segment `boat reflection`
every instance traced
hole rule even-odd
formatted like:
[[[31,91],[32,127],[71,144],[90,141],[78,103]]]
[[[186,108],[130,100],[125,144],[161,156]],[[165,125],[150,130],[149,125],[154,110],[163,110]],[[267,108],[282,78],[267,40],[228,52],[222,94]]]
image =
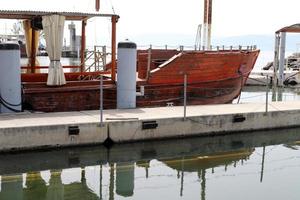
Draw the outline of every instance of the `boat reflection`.
[[[163,162],[169,167],[176,170],[181,174],[177,176],[179,177],[181,176],[181,183],[180,196],[183,196],[184,180],[184,172],[197,172],[198,176],[201,181],[201,199],[205,199],[206,181],[206,170],[211,169],[214,174],[214,167],[224,166],[225,171],[227,171],[227,167],[231,165],[235,167],[239,161],[245,161],[249,159],[250,155],[254,152],[254,148],[249,149],[243,149],[236,151],[222,152],[200,156],[186,158],[182,158],[181,162],[174,162],[174,160],[164,160]]]
[[[265,147],[269,145],[284,144],[300,145],[296,141],[300,141],[299,129],[291,129],[273,132],[262,132],[246,134],[240,134],[202,138],[191,138],[178,140],[162,141],[139,143],[116,145],[108,149],[103,146],[95,147],[64,149],[58,151],[32,152],[14,154],[0,155],[0,199],[19,199],[23,200],[48,199],[118,199],[126,197],[134,197],[141,190],[141,182],[146,185],[152,181],[154,176],[159,177],[165,177],[167,173],[172,174],[166,178],[178,182],[175,186],[179,192],[175,196],[184,196],[185,174],[196,176],[199,187],[201,200],[206,198],[206,179],[208,173],[213,174],[215,169],[223,169],[226,174],[228,166],[232,169],[240,167],[252,156],[257,147],[263,147],[263,154],[261,158],[261,167],[256,171],[261,171],[259,179],[263,181]]]

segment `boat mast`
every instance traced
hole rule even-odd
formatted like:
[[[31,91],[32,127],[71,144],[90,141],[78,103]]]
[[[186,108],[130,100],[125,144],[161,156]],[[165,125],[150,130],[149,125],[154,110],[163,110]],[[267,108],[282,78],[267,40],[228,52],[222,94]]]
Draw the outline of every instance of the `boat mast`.
[[[210,49],[211,43],[211,32],[212,14],[212,0],[204,0],[204,11],[203,28],[203,44],[205,48],[206,49]]]
[[[100,8],[100,0],[95,0],[95,10],[98,12]]]

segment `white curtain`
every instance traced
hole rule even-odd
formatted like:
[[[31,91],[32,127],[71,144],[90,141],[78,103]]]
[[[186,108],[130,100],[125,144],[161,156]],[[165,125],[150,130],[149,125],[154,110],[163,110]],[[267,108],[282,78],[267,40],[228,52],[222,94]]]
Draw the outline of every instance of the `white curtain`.
[[[56,86],[62,85],[66,84],[66,82],[62,66],[60,61],[63,43],[63,39],[64,25],[65,18],[64,16],[56,15],[52,15],[48,16],[43,16],[42,25],[43,23],[43,29],[45,34],[46,44],[46,48],[50,61],[49,69],[48,74],[47,85]]]

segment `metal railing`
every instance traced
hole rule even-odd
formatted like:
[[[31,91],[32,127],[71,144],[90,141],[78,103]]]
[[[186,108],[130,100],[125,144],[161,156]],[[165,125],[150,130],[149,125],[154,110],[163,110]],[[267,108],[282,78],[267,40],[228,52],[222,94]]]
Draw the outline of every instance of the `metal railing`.
[[[256,45],[250,45],[246,46],[240,45],[233,45],[229,46],[223,45],[212,45],[208,48],[207,48],[204,46],[200,46],[200,47],[196,45],[189,46],[183,45],[176,46],[172,45],[155,45],[149,44],[151,45],[140,45],[139,44],[138,49],[142,50],[155,49],[173,50],[184,51],[212,51],[231,50],[249,50],[249,51],[258,49]]]

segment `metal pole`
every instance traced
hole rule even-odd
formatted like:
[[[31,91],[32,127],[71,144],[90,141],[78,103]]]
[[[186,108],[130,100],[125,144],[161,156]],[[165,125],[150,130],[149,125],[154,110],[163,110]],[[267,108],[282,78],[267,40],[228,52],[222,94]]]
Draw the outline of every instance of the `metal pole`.
[[[279,81],[278,85],[282,87],[283,86],[284,76],[285,60],[285,56],[286,40],[286,32],[281,32],[280,42],[280,46],[279,63]]]
[[[106,46],[104,46],[102,47],[103,51],[102,49],[103,55],[103,70],[102,68],[103,71],[106,70],[106,55],[107,57],[106,50]]]
[[[268,111],[268,89],[269,91],[268,83],[269,79],[267,74],[266,79],[266,107],[265,112],[267,115]]]
[[[151,44],[148,50],[148,56],[147,65],[147,69],[146,80],[148,80],[150,74],[151,66],[151,58],[152,50],[152,46]]]
[[[97,71],[97,52],[96,54],[97,48],[95,44],[94,47],[94,59],[95,67],[95,71]]]
[[[184,77],[184,122],[186,119],[186,111],[187,97],[187,74],[185,74]]]
[[[280,41],[280,37],[279,33],[276,33],[275,36],[275,46],[274,53],[273,70],[274,70],[273,73],[273,85],[276,86],[278,85],[278,78],[277,73],[279,62],[279,49]]]
[[[100,126],[103,127],[103,77],[101,74],[100,81]]]

